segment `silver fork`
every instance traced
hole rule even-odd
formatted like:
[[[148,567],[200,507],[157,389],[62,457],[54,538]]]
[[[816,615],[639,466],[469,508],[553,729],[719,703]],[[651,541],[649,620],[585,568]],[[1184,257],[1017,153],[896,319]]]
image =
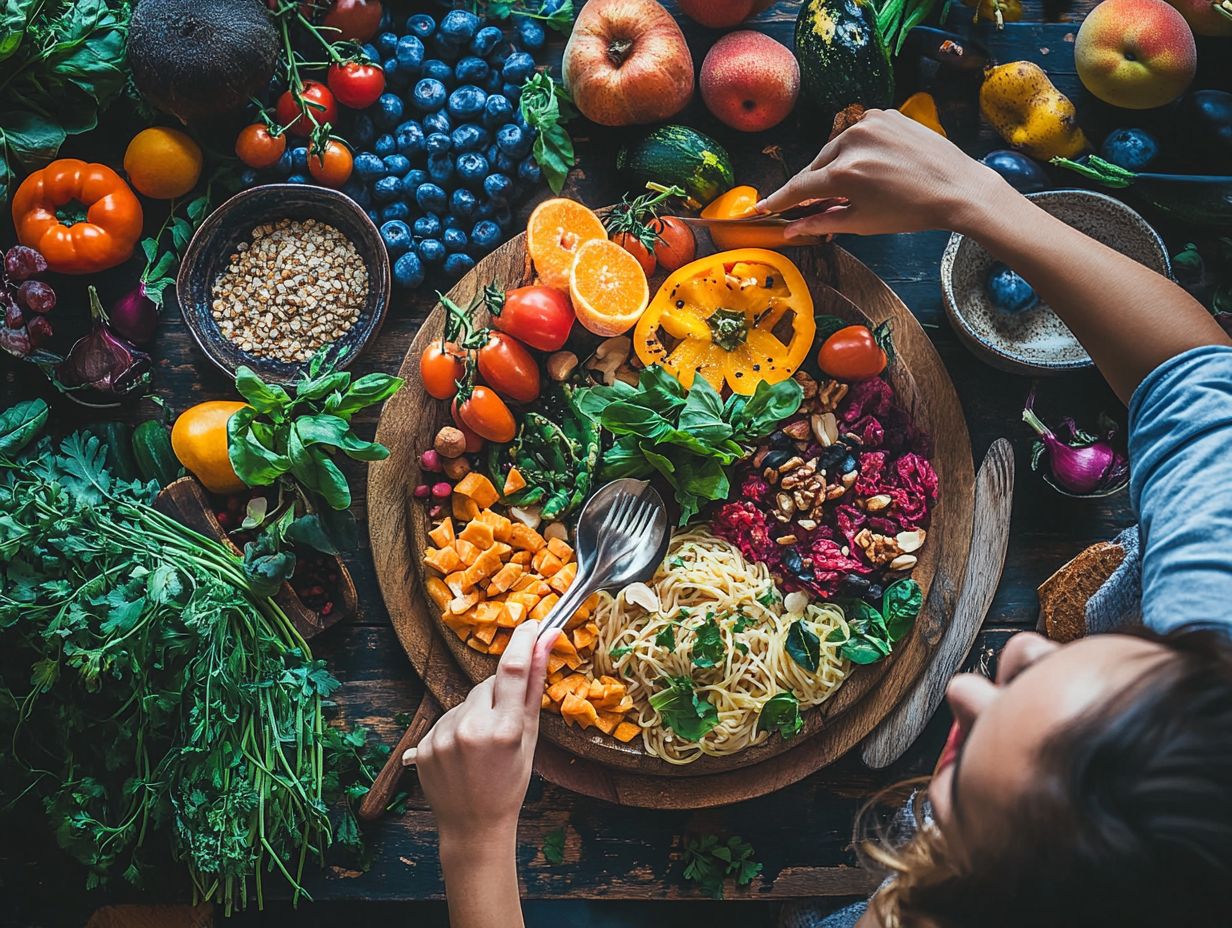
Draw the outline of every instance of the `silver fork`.
[[[606,484],[589,499],[579,515],[575,537],[575,550],[578,568],[574,581],[542,622],[540,633],[563,627],[582,604],[595,592],[622,588],[632,583],[650,579],[661,561],[669,529],[666,507],[656,490],[645,481],[626,478]]]

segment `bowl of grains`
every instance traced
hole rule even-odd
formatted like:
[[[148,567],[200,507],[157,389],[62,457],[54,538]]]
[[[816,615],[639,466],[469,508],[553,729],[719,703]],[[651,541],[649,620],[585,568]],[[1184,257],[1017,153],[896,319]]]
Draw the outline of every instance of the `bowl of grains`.
[[[332,189],[302,184],[272,184],[247,189],[230,198],[206,218],[186,248],[175,285],[184,320],[199,347],[221,369],[232,376],[241,364],[254,369],[269,382],[285,384],[295,380],[301,367],[317,350],[330,345],[338,369],[350,365],[382,325],[389,301],[391,280],[387,254],[378,231],[366,213],[346,195]]]

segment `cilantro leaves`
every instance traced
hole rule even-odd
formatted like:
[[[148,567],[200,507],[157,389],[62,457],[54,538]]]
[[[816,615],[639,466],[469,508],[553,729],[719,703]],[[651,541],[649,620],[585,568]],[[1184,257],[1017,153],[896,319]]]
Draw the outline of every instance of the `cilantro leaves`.
[[[724,882],[727,877],[733,877],[737,886],[747,886],[762,870],[762,864],[753,859],[754,849],[740,837],[733,836],[724,841],[714,835],[704,835],[699,837],[686,839],[684,850],[684,865],[683,875],[685,880],[696,882],[702,892],[716,900],[724,898]]]
[[[722,662],[726,653],[726,649],[719,624],[712,613],[707,613],[704,621],[695,631],[695,636],[691,654],[693,665],[705,669],[715,667]]]

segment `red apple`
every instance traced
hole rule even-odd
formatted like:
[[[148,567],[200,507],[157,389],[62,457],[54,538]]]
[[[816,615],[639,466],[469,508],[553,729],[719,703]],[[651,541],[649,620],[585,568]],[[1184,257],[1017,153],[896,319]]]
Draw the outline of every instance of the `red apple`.
[[[1195,75],[1197,60],[1196,44],[1189,25],[1178,10],[1163,0],[1103,0],[1084,20],[1076,36],[1074,53],[1076,69],[1085,87],[1103,102],[1127,109],[1149,109],[1167,104],[1183,93]]]
[[[593,121],[610,127],[663,121],[677,114],[688,102],[694,90],[694,69],[691,54],[676,19],[654,0],[590,0],[581,9],[565,49],[562,66],[563,79],[579,112]]]
[[[714,28],[731,28],[753,15],[764,10],[773,4],[774,0],[678,0],[678,5],[683,13],[702,25]]]
[[[1176,7],[1190,25],[1196,36],[1232,36],[1232,18],[1217,11],[1218,0],[1169,0],[1172,6]]]
[[[780,123],[793,109],[799,93],[800,71],[794,54],[784,46],[763,33],[746,30],[729,33],[719,39],[710,50],[703,62],[700,78],[701,95],[708,109],[725,124],[740,131],[752,132],[763,131]]]

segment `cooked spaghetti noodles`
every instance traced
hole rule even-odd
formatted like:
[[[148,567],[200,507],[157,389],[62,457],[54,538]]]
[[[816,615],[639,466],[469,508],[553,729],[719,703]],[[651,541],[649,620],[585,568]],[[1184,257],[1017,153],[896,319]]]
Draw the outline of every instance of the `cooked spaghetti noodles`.
[[[837,627],[845,640],[848,629],[841,608],[827,604],[808,604],[802,614],[788,614],[766,565],[748,562],[735,546],[700,527],[675,534],[664,563],[649,585],[659,602],[652,611],[629,600],[653,599],[645,591],[623,590],[617,598],[604,594],[594,616],[601,632],[593,660],[596,672],[623,677],[636,706],[646,751],[673,764],[687,764],[704,755],[730,755],[765,740],[771,733],[757,728],[762,706],[779,692],[791,691],[802,709],[822,703],[836,691],[851,669],[839,652],[840,644],[826,640]],[[694,694],[717,709],[717,724],[694,743],[671,730],[651,703],[651,696],[664,690],[670,678],[692,678]],[[797,663],[785,648],[789,628],[799,619],[820,639],[818,668],[814,673]],[[701,629],[708,631],[711,648],[701,652],[719,656],[712,667],[698,666],[695,645]],[[722,643],[721,653],[713,639],[716,622]]]

